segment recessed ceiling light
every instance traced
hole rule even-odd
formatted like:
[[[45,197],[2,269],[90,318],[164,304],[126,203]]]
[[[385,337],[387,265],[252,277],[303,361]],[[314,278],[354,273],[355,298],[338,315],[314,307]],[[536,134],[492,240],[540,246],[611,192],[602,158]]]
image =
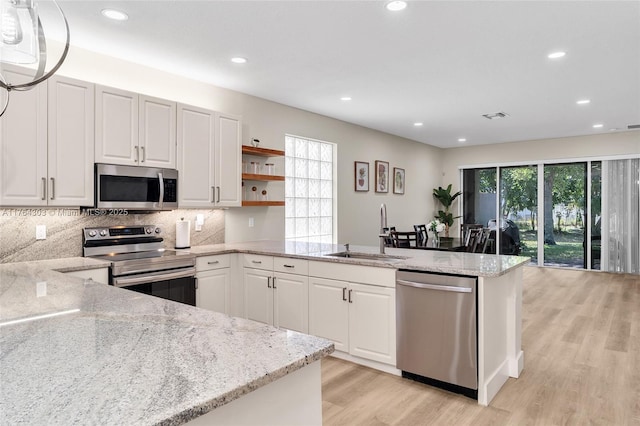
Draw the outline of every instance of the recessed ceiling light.
[[[467,141],[467,139],[465,138],[460,138],[459,137],[458,142],[462,143]]]
[[[562,51],[558,51],[550,54],[548,56],[549,59],[556,59],[564,57],[566,54],[566,52]]]
[[[591,127],[596,128],[602,128],[603,126],[603,124],[595,124]]]
[[[579,100],[576,102],[578,105],[582,105],[589,104],[591,101],[589,99],[581,99],[583,100]]]
[[[110,19],[121,21],[124,21],[129,19],[128,15],[124,12],[113,9],[103,9],[101,12],[102,15]]]
[[[243,57],[234,57],[230,60],[234,63],[239,64],[243,64],[247,62],[247,59]]]
[[[422,122],[416,122],[413,124],[415,127],[419,127],[424,125],[424,123]]]
[[[386,7],[388,10],[393,11],[399,11],[403,10],[407,7],[407,3],[405,1],[395,0],[396,1],[391,1],[387,2]]]
[[[342,101],[351,101],[352,99],[352,98],[348,96],[344,96],[339,99]]]

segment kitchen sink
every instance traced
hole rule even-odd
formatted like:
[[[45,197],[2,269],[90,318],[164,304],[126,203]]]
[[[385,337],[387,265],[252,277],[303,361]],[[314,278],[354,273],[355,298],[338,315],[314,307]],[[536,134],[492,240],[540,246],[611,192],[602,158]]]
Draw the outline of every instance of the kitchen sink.
[[[407,257],[382,254],[366,253],[347,251],[342,252],[338,252],[324,255],[330,257],[334,257],[356,259],[368,260],[387,261],[396,261],[403,260],[407,259]]]

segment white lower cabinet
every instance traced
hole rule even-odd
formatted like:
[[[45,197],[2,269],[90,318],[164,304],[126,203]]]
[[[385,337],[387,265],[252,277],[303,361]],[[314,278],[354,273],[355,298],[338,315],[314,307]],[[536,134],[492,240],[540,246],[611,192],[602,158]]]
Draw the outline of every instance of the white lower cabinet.
[[[99,268],[97,269],[85,270],[66,272],[65,275],[73,276],[85,279],[89,279],[101,284],[108,284],[109,280],[109,268]]]
[[[377,269],[376,285],[366,284],[309,276],[309,334],[329,339],[334,342],[336,350],[355,356],[395,366],[396,358],[395,308],[395,270],[348,265],[328,264],[320,265],[316,262],[310,262],[310,274],[322,274],[331,278],[342,276],[353,279],[359,276],[371,277]]]
[[[231,278],[230,255],[216,255],[212,256],[204,256],[196,259],[196,306],[201,308],[223,313],[230,314],[231,308]]]
[[[308,333],[308,279],[307,275],[279,272],[282,267],[301,268],[305,271],[304,265],[306,261],[245,254],[244,259],[244,283],[245,295],[244,302],[246,318],[283,328],[300,332]]]

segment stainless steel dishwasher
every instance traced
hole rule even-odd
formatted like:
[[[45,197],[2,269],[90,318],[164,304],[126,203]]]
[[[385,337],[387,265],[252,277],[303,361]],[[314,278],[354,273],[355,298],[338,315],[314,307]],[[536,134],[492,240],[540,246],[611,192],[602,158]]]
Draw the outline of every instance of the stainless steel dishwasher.
[[[396,290],[397,366],[402,372],[403,376],[468,396],[477,399],[477,351],[476,278],[435,274],[400,269],[397,273]]]

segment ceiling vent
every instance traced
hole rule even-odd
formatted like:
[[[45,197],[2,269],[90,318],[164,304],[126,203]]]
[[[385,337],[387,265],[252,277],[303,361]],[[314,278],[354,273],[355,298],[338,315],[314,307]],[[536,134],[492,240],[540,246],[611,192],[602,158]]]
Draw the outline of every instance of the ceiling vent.
[[[495,119],[504,118],[509,116],[507,113],[503,112],[496,112],[498,113],[488,114],[483,114],[482,116],[490,120]]]
[[[640,124],[635,124],[633,125],[628,125],[628,129],[630,130],[635,129],[640,129]]]

